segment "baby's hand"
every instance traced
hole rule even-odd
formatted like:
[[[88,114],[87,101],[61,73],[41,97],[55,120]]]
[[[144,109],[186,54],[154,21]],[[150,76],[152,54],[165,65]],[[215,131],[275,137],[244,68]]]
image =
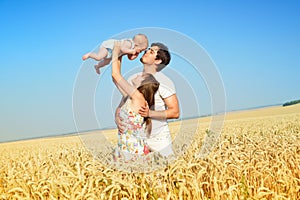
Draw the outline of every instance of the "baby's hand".
[[[133,60],[137,58],[139,54],[140,53],[137,53],[133,54],[128,54],[127,56],[129,60]]]

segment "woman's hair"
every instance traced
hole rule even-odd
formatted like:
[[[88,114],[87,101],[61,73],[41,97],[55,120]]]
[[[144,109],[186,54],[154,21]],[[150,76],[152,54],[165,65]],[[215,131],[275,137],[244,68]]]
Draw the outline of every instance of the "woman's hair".
[[[159,87],[159,82],[155,79],[153,75],[148,73],[144,73],[143,76],[143,81],[142,81],[140,86],[137,88],[143,95],[148,104],[149,108],[149,109],[153,107],[155,103],[155,99],[154,96],[157,91]],[[145,116],[144,121],[146,124],[146,130],[149,135],[150,135],[152,127],[151,117],[146,117]]]

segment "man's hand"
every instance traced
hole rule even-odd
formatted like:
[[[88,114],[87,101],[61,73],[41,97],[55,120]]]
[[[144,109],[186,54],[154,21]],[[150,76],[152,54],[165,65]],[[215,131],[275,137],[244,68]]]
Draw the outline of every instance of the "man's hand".
[[[142,117],[150,117],[150,110],[148,106],[148,104],[145,105],[141,107],[140,106],[139,113]]]
[[[144,117],[149,117],[153,119],[160,120],[175,119],[179,118],[180,115],[178,101],[176,94],[174,94],[169,97],[165,98],[164,97],[165,106],[166,104],[167,108],[166,110],[151,110],[150,111],[149,106],[142,106],[139,110],[139,114]]]

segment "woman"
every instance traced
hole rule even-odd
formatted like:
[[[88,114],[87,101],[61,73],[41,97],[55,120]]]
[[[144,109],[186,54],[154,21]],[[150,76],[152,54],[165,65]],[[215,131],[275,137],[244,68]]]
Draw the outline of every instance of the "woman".
[[[124,121],[126,125],[123,133],[118,132],[118,145],[115,152],[115,158],[119,158],[123,156],[124,159],[127,160],[131,159],[138,155],[145,155],[150,152],[145,141],[146,137],[150,135],[152,125],[150,117],[145,118],[141,116],[138,112],[139,108],[143,106],[147,106],[151,107],[154,106],[154,96],[159,87],[159,84],[156,79],[152,75],[147,73],[143,74],[141,83],[139,87],[137,88],[133,86],[124,79],[121,73],[121,63],[122,57],[118,57],[120,53],[120,46],[119,42],[116,42],[113,52],[112,61],[112,76],[113,80],[117,87],[123,95],[125,100],[123,105],[120,110],[120,116]]]

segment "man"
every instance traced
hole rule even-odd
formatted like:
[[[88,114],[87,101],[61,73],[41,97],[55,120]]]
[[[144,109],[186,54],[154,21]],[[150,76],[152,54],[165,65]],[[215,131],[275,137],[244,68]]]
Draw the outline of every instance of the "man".
[[[164,156],[168,156],[173,154],[172,145],[172,141],[168,124],[166,119],[174,119],[179,118],[179,106],[174,84],[168,77],[161,72],[162,69],[169,64],[171,57],[167,47],[161,43],[152,43],[150,48],[146,50],[144,54],[140,60],[143,64],[143,73],[148,73],[153,74],[156,79],[160,84],[159,88],[155,96],[155,108],[141,107],[139,113],[144,117],[150,117],[152,120],[152,130],[150,135],[147,139],[147,143],[151,151],[157,151]],[[142,73],[139,73],[134,75],[129,78],[129,82],[131,82],[135,85],[137,85],[141,82],[140,78]],[[122,132],[122,123],[118,113],[122,104],[123,99],[116,111],[116,123],[120,131]]]

